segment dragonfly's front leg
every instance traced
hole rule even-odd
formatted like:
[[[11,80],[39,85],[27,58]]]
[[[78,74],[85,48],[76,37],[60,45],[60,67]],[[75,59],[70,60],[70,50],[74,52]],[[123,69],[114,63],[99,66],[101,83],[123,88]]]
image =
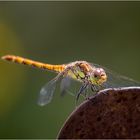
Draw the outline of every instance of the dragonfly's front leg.
[[[78,101],[79,97],[86,88],[87,86],[87,84],[84,84],[80,89],[77,94],[76,99],[76,104]]]
[[[92,92],[96,93],[97,92],[99,91],[98,87],[94,85],[91,85],[91,88]]]
[[[103,89],[105,88],[101,85],[97,86],[95,85],[91,85],[91,88],[92,92],[96,94],[98,92]]]

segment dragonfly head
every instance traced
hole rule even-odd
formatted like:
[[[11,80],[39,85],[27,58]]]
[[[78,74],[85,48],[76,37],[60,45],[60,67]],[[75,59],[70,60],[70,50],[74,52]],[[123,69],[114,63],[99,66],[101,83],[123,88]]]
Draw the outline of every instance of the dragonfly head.
[[[107,78],[107,76],[104,70],[105,69],[99,68],[95,68],[92,74],[92,77],[90,79],[92,84],[96,84],[100,85],[105,82],[106,82]]]

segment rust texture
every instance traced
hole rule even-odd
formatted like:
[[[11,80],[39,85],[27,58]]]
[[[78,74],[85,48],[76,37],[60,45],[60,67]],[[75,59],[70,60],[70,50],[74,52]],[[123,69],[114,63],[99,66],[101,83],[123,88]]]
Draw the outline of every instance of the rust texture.
[[[108,89],[100,92],[83,103],[77,108],[74,111],[67,120],[64,125],[60,131],[58,135],[58,139],[80,139],[101,138],[140,138],[140,87],[130,87],[128,88]]]

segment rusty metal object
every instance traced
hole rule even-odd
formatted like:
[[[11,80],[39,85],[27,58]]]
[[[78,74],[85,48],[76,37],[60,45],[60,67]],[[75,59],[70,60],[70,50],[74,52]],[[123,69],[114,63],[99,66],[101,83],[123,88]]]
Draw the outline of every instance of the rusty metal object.
[[[100,92],[83,103],[72,113],[65,123],[63,127],[60,131],[58,137],[58,139],[79,139],[100,138],[140,138],[140,87],[128,87],[130,88],[125,88],[107,89]]]

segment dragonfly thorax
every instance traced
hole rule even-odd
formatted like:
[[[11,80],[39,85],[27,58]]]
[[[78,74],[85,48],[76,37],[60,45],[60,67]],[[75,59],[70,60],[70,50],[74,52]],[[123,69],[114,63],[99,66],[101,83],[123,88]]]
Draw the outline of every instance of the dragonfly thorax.
[[[106,81],[107,79],[107,77],[105,72],[102,68],[98,68],[91,66],[88,62],[84,61],[77,61],[72,63],[71,62],[68,66],[67,64],[67,75],[72,78],[81,82],[87,83],[95,85],[100,85]]]

